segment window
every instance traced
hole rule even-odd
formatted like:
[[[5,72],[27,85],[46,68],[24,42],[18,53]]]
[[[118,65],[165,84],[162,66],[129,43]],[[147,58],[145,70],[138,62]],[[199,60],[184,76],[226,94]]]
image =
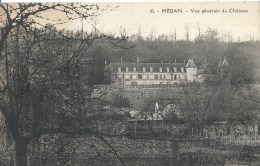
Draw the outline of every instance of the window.
[[[142,79],[142,75],[140,74],[138,74],[138,79]]]
[[[180,76],[180,80],[181,78],[183,81],[184,78],[184,74],[181,74]]]
[[[136,67],[133,67],[133,72],[136,72]]]
[[[151,66],[150,68],[150,72],[153,72],[153,68]]]
[[[167,67],[167,72],[169,72],[169,67]]]
[[[144,66],[143,68],[143,72],[146,72],[146,68]]]
[[[121,67],[118,67],[118,72],[121,72]]]
[[[150,73],[149,78],[150,79],[154,79],[154,75],[151,75]]]
[[[129,79],[130,78],[128,74],[125,74],[125,79]]]
[[[119,74],[118,77],[119,79],[123,79],[123,75],[121,74]]]
[[[156,73],[154,76],[155,79],[158,79],[158,75]]]
[[[177,68],[175,66],[174,68],[174,72],[177,72]]]
[[[184,68],[182,66],[181,68],[181,72],[184,72]]]
[[[177,75],[174,75],[174,80],[178,79],[177,78]]]
[[[162,67],[160,67],[159,70],[159,72],[162,72]]]
[[[171,78],[171,74],[167,74],[166,77],[166,79],[170,80]]]
[[[126,72],[130,71],[129,70],[128,66],[127,68],[126,66]]]

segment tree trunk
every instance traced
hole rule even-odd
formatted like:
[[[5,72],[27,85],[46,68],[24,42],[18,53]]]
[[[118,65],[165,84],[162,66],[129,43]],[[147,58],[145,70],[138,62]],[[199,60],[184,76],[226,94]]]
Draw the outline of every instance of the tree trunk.
[[[28,145],[27,147],[28,143],[23,139],[19,139],[21,140],[16,140],[15,143],[15,159],[16,163],[15,161],[16,164],[14,165],[19,166],[27,166],[27,155]]]

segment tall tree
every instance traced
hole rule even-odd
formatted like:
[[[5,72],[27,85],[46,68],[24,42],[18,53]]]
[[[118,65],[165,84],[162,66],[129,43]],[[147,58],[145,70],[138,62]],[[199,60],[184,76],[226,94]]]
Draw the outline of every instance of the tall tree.
[[[189,43],[190,39],[189,40],[190,36],[189,28],[188,24],[185,28],[185,32],[186,30],[185,35],[186,41],[188,41]]]
[[[1,65],[4,69],[1,74],[1,88],[0,111],[4,116],[7,128],[11,132],[15,146],[15,162],[17,166],[27,166],[27,158],[28,146],[32,140],[37,140],[42,134],[62,133],[70,135],[81,134],[92,134],[104,141],[102,135],[93,132],[86,118],[89,105],[91,86],[89,86],[89,77],[91,58],[86,53],[94,40],[101,37],[108,38],[101,33],[91,33],[87,35],[82,34],[72,33],[68,36],[63,32],[56,29],[53,22],[62,23],[80,18],[86,19],[94,16],[98,14],[99,7],[95,4],[49,3],[20,3],[16,4],[0,4],[1,20],[4,26],[1,28],[0,51]],[[46,26],[41,23],[51,19],[44,16],[44,12],[59,12],[63,15]],[[110,43],[114,44],[110,35]]]

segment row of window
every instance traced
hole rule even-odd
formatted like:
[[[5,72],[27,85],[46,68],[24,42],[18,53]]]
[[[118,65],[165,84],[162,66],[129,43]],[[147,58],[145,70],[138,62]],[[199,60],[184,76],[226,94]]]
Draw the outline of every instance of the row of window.
[[[122,68],[120,67],[118,67],[118,72],[122,72]],[[168,67],[166,67],[166,72],[170,72],[170,68]],[[161,67],[159,67],[159,72],[162,72],[163,70],[163,68]],[[128,72],[129,72],[129,68],[127,67],[125,67],[125,71]],[[176,72],[177,72],[177,68],[175,67],[173,67],[173,71]],[[145,72],[146,72],[146,67],[143,67],[142,71]],[[153,72],[153,67],[150,67],[149,70],[151,72]],[[136,67],[133,67],[133,72],[136,72]],[[184,72],[184,67],[181,67],[181,72]]]
[[[144,74],[118,74],[118,78],[121,79],[152,79],[150,80],[157,79],[163,79],[172,80],[185,79],[184,74],[177,74],[179,75],[175,74],[174,75],[168,74],[148,74],[150,75]]]

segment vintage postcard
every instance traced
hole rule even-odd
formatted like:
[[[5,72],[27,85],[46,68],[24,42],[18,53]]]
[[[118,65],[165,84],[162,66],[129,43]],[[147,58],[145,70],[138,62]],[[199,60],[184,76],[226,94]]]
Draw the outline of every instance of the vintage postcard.
[[[113,166],[117,165],[132,166],[244,166],[260,166],[260,83],[260,3],[256,2],[180,3],[175,2],[139,3],[100,3],[96,2],[78,3],[51,2],[47,3],[0,3],[0,166]]]

